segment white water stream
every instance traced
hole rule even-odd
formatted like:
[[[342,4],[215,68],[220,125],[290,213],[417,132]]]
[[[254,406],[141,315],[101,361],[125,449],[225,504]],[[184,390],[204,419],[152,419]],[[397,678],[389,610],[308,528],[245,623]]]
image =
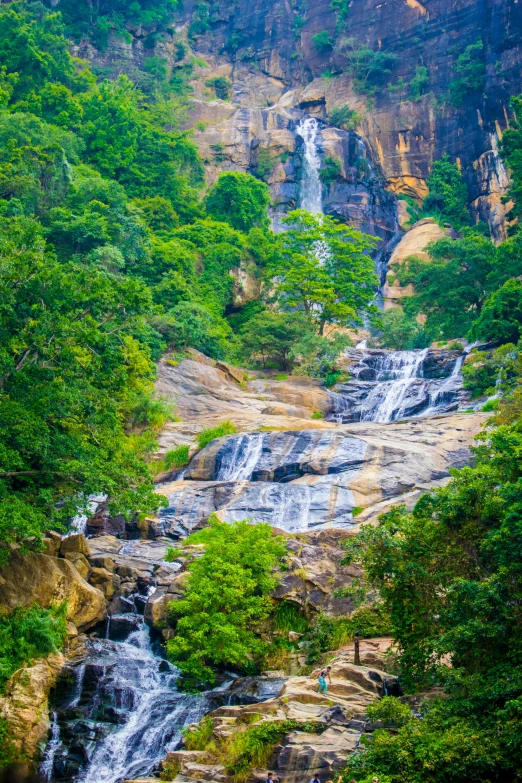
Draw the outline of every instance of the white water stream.
[[[303,174],[301,182],[301,191],[300,204],[301,208],[315,214],[323,214],[322,193],[322,185],[320,177],[320,171],[321,163],[318,144],[320,137],[319,123],[315,117],[307,117],[299,122],[296,129],[304,141]]]

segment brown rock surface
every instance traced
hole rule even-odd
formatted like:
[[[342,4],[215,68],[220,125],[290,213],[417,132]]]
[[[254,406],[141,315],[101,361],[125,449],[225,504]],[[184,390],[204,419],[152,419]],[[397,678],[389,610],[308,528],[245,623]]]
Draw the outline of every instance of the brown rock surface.
[[[65,662],[65,658],[60,653],[56,653],[43,660],[36,662],[33,666],[19,669],[6,684],[5,695],[0,697],[0,717],[8,721],[9,727],[9,739],[21,755],[33,760],[46,738],[49,729],[48,710],[48,698],[50,690],[54,685]]]
[[[52,604],[67,601],[68,607],[67,618],[81,630],[85,630],[103,619],[106,609],[105,601],[102,593],[84,580],[73,564],[68,560],[40,554],[25,557],[16,552],[11,555],[8,564],[0,569],[0,576],[2,587],[0,594],[0,608],[9,611],[18,608],[28,606],[36,602],[46,608]]]

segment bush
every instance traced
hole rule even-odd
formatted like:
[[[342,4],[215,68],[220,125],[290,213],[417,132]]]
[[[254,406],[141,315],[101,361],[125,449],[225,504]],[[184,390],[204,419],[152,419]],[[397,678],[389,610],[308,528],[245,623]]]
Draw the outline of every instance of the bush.
[[[222,76],[212,78],[205,81],[205,85],[213,89],[218,99],[229,101],[232,93],[232,82],[226,77]]]
[[[411,80],[409,85],[410,93],[410,98],[415,101],[420,101],[424,95],[428,92],[430,82],[429,71],[425,66],[417,66],[414,75]]]
[[[314,46],[318,52],[323,54],[329,51],[333,48],[334,42],[328,31],[324,30],[319,32],[312,36],[312,42]]]
[[[195,729],[187,730],[184,734],[184,743],[187,750],[204,751],[211,742],[214,728],[212,717],[208,715],[203,718]]]
[[[372,339],[372,345],[374,341],[379,347],[394,350],[410,350],[428,347],[432,341],[431,336],[416,320],[415,316],[406,314],[400,307],[395,307],[381,313],[375,321],[372,331],[377,331],[377,336]]]
[[[65,604],[49,609],[43,609],[40,605],[35,604],[28,608],[16,610],[9,614],[0,615],[0,693],[2,693],[6,683],[13,674],[20,668],[31,665],[34,661],[47,656],[61,648],[66,636],[66,617],[67,609]]]
[[[360,117],[354,109],[350,108],[346,103],[342,105],[334,106],[331,110],[328,118],[331,125],[348,130],[354,130],[360,122]]]
[[[323,184],[327,186],[342,177],[342,165],[340,159],[333,157],[327,157],[324,162],[324,166],[320,171],[320,177]]]
[[[400,701],[398,698],[386,696],[372,703],[367,706],[366,711],[369,718],[372,722],[379,721],[386,725],[395,727],[403,725],[412,719],[412,712],[409,705]]]
[[[227,420],[213,428],[206,429],[197,435],[197,440],[199,448],[202,449],[215,439],[221,437],[237,433],[237,429],[231,420]]]
[[[237,780],[243,780],[247,778],[252,768],[264,768],[268,762],[275,746],[279,743],[286,734],[296,730],[300,730],[309,733],[319,733],[325,730],[324,724],[311,721],[303,723],[293,720],[286,720],[282,721],[272,721],[253,726],[246,731],[235,735],[228,749],[227,758],[225,768],[228,775],[234,775]]]
[[[272,155],[268,149],[263,147],[259,149],[257,158],[256,171],[256,176],[266,182],[269,178],[273,171],[276,163],[277,158]]]
[[[167,471],[179,470],[188,464],[189,458],[189,445],[180,445],[176,449],[168,451],[163,458],[153,463],[154,472],[156,476]]]
[[[392,629],[390,619],[382,603],[359,606],[349,617],[333,618],[320,614],[315,617],[309,630],[304,639],[307,656],[307,664],[313,664],[319,661],[323,653],[336,650],[353,639],[356,631],[363,637],[372,637],[388,635]]]
[[[301,606],[291,601],[284,600],[278,601],[272,615],[273,630],[285,633],[292,631],[299,633],[305,633],[308,629],[309,623],[304,614]]]
[[[484,48],[482,40],[478,39],[475,43],[468,46],[458,57],[455,70],[459,76],[450,83],[449,87],[451,103],[456,107],[462,106],[466,97],[474,92],[483,91],[485,87],[486,66],[484,59]]]
[[[222,522],[214,516],[210,520],[210,526],[188,537],[186,544],[205,544],[204,554],[190,563],[188,567],[189,576],[183,598],[169,604],[169,620],[174,623],[176,635],[166,643],[168,656],[182,671],[182,686],[186,689],[195,690],[215,683],[215,667],[231,667],[244,673],[254,673],[258,671],[268,644],[259,636],[262,623],[270,617],[272,606],[270,595],[278,582],[272,571],[286,552],[282,537],[275,536],[271,527],[265,524],[252,525],[245,521],[229,524]]]

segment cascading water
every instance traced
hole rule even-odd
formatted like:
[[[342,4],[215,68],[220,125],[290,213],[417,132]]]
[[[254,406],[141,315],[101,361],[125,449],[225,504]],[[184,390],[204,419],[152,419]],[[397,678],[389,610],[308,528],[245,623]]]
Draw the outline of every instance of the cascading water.
[[[347,352],[351,362],[349,370],[352,379],[337,386],[337,391],[332,393],[334,409],[332,419],[341,423],[353,421],[371,421],[385,423],[408,417],[433,415],[458,408],[460,402],[463,397],[460,371],[465,357],[425,350],[399,351],[369,350],[364,347]]]
[[[162,758],[179,743],[183,726],[199,720],[210,707],[209,695],[187,695],[178,691],[176,684],[178,671],[156,652],[151,643],[150,633],[141,616],[132,613],[123,616],[126,626],[136,628],[124,641],[97,638],[89,641],[89,656],[86,662],[76,668],[72,694],[66,696],[53,715],[50,738],[41,767],[42,776],[47,782],[66,780],[78,783],[118,783],[125,779],[150,774]]]
[[[319,152],[320,129],[317,119],[313,117],[307,117],[299,122],[296,129],[298,134],[302,137],[304,144],[303,167],[303,174],[301,182],[301,193],[300,204],[301,208],[315,214],[323,214],[322,191],[322,185],[320,177],[321,162]]]

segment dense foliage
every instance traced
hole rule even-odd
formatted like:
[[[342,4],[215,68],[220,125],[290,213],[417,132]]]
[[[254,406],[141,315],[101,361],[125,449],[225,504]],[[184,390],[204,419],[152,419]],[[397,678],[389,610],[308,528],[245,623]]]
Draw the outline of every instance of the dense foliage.
[[[401,507],[381,517],[379,527],[364,527],[358,537],[348,543],[350,562],[359,562],[364,568],[368,587],[378,590],[390,615],[400,659],[402,684],[410,692],[438,685],[445,688],[445,699],[436,698],[423,705],[424,719],[410,718],[395,735],[378,731],[364,753],[351,763],[347,775],[360,779],[369,774],[389,774],[392,782],[516,780],[520,766],[520,702],[522,698],[521,659],[522,640],[519,613],[522,591],[519,551],[522,545],[521,504],[522,476],[521,453],[522,413],[520,385],[504,399],[483,444],[475,449],[475,465],[454,472],[451,484],[433,494],[423,496],[411,514]]]
[[[28,608],[15,610],[9,614],[0,614],[0,693],[2,693],[6,682],[16,670],[32,664],[36,660],[59,650],[62,645],[66,635],[66,605],[51,609],[44,609],[37,604]]]
[[[281,537],[274,535],[271,527],[264,524],[251,525],[244,521],[230,524],[211,518],[209,527],[190,536],[185,543],[205,545],[204,554],[189,565],[189,575],[183,598],[172,602],[169,606],[170,615],[175,626],[176,636],[167,643],[168,656],[181,669],[184,686],[190,688],[214,684],[216,677],[214,668],[229,665],[243,672],[253,669],[261,662],[266,646],[259,633],[261,623],[269,617],[272,607],[269,596],[277,583],[273,573],[276,564],[286,551]]]

